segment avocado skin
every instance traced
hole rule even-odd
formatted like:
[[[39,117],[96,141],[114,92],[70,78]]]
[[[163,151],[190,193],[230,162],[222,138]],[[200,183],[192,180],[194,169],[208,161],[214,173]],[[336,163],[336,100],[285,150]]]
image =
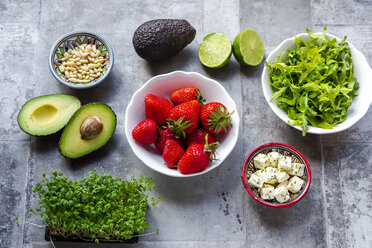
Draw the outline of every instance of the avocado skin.
[[[63,130],[63,131],[58,143],[58,150],[61,155],[66,158],[71,159],[76,159],[82,157],[91,153],[101,148],[108,143],[114,133],[116,129],[117,123],[117,118],[116,114],[109,105],[99,102],[93,102],[84,105],[79,108],[70,119]],[[104,105],[110,109],[114,115],[114,123],[115,123],[113,131],[112,129],[112,133],[108,138],[107,136],[108,139],[105,144],[97,148],[86,154],[83,154],[77,157],[74,157],[74,158],[66,156],[62,150],[63,149],[61,145],[62,138],[64,133],[69,125],[69,124],[73,122],[75,118],[77,118],[79,114],[79,110],[80,110],[89,105]]]
[[[164,60],[173,56],[179,52],[195,39],[196,32],[195,28],[186,20],[182,19],[159,19],[146,22],[139,26],[135,32],[133,38],[133,45],[137,54],[144,59],[151,62]]]

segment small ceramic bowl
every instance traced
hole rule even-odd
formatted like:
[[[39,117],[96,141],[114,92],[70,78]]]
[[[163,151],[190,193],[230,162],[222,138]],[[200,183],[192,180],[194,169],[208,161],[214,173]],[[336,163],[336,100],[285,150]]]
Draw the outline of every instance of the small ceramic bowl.
[[[140,160],[151,169],[163,174],[174,177],[190,177],[203,174],[219,166],[228,156],[232,151],[236,144],[238,138],[239,124],[239,117],[237,111],[237,107],[234,101],[227,92],[223,86],[216,81],[208,78],[198,73],[190,72],[175,71],[171,73],[156,76],[147,81],[141,88],[136,91],[126,109],[125,128],[126,137],[133,151]],[[147,94],[152,94],[169,99],[170,95],[174,90],[189,86],[194,86],[199,88],[205,99],[209,102],[218,101],[224,104],[231,113],[234,109],[236,111],[231,117],[233,127],[225,134],[219,134],[216,138],[220,143],[219,147],[216,151],[216,156],[217,160],[213,160],[207,168],[202,172],[191,174],[182,174],[176,169],[169,169],[165,164],[161,154],[156,149],[154,145],[146,145],[135,141],[132,136],[132,131],[136,125],[145,119],[145,108],[144,99]]]
[[[310,186],[311,180],[311,172],[310,167],[307,161],[303,155],[299,151],[292,147],[288,145],[281,143],[269,143],[260,146],[251,152],[247,157],[245,161],[242,169],[242,173],[241,177],[245,188],[249,195],[258,202],[266,206],[277,208],[281,208],[290,206],[300,201],[304,197],[308,190]],[[257,189],[249,184],[248,181],[250,177],[256,170],[253,161],[254,157],[260,153],[266,154],[272,151],[280,152],[281,155],[290,156],[293,162],[301,163],[305,165],[304,176],[300,178],[305,181],[305,182],[301,189],[298,193],[294,194],[290,192],[291,199],[287,202],[283,203],[279,203],[274,200],[263,200],[260,195]]]
[[[109,43],[105,38],[98,34],[90,31],[73,31],[63,35],[55,42],[51,48],[49,56],[49,67],[52,74],[56,80],[65,85],[72,88],[79,89],[84,89],[92,87],[97,85],[104,81],[110,73],[113,67],[114,63],[114,56],[112,48]],[[101,75],[97,78],[88,83],[83,84],[81,83],[74,83],[67,79],[65,75],[58,68],[62,63],[61,59],[63,58],[65,52],[78,46],[82,44],[91,44],[96,46],[96,48],[100,51],[106,61],[103,63]]]
[[[372,102],[372,71],[364,55],[360,51],[356,49],[354,45],[348,42],[351,52],[354,68],[354,75],[357,79],[360,85],[358,92],[360,95],[353,99],[352,104],[347,111],[348,115],[347,119],[343,122],[330,129],[324,129],[312,126],[308,126],[308,130],[307,133],[320,134],[329,134],[343,131],[349,128],[361,119],[367,112]],[[269,77],[269,68],[265,66],[261,79],[264,95],[270,107],[279,118],[289,125],[289,119],[287,114],[277,106],[275,101],[270,101],[273,95],[273,91],[270,86]],[[295,49],[295,37],[301,37],[305,40],[309,40],[309,37],[307,33],[302,33],[285,40],[270,53],[266,61],[269,62],[276,62],[279,55],[285,52],[283,59],[285,59],[287,54],[287,49]],[[327,38],[331,39],[335,38],[339,43],[341,39],[331,34],[327,34]],[[301,127],[290,125],[293,127],[301,131]]]

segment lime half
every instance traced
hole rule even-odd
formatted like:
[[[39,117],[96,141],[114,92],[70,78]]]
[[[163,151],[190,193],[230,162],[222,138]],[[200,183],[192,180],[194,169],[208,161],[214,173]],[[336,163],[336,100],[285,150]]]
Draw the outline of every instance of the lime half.
[[[203,41],[200,46],[199,51],[199,59],[202,64],[207,67],[212,68],[218,68],[222,67],[227,64],[231,56],[232,52],[232,45],[230,40],[225,34],[216,32],[217,33],[211,33],[204,37]]]
[[[260,37],[257,32],[252,29],[247,29],[238,34],[233,43],[233,50],[234,56],[239,63],[243,65],[248,65],[255,66],[261,63],[263,59],[264,55],[264,45]]]

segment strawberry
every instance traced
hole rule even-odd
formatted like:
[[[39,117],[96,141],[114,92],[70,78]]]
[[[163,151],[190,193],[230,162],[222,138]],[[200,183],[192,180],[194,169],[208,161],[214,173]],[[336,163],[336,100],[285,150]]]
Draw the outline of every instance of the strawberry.
[[[171,102],[175,105],[194,100],[197,100],[200,104],[204,104],[205,100],[206,99],[203,99],[202,95],[199,89],[195,87],[190,86],[190,87],[183,88],[173,91],[170,97]]]
[[[154,121],[150,119],[147,119],[141,122],[133,129],[132,134],[133,139],[139,142],[146,144],[151,144],[155,142],[157,140],[158,136],[158,127],[155,121]]]
[[[190,121],[182,122],[184,118],[182,116],[180,119],[176,121],[170,120],[167,121],[167,127],[164,129],[160,130],[159,136],[157,140],[155,142],[155,146],[159,151],[163,151],[165,144],[168,139],[172,139],[177,141],[181,147],[184,147],[184,139],[186,136],[184,129],[188,127],[190,125]]]
[[[183,130],[187,134],[191,133],[196,127],[198,122],[200,106],[198,101],[194,100],[188,102],[182,103],[174,107],[171,111],[168,117],[168,119],[170,119],[176,121],[180,119],[181,117],[185,118],[183,120],[184,122],[189,121],[190,121],[190,126],[189,126]]]
[[[206,144],[204,145],[198,144],[194,144],[188,147],[186,151],[182,156],[179,161],[177,165],[178,170],[183,174],[189,174],[198,172],[202,171],[206,169],[212,159],[213,159],[214,151],[220,143],[216,142],[212,144],[208,144],[207,140],[208,138],[208,134],[206,137]]]
[[[167,167],[171,168],[175,168],[178,162],[182,156],[185,152],[182,147],[178,144],[178,142],[172,139],[170,139],[166,141],[166,142],[162,156],[164,160]]]
[[[152,94],[147,94],[145,97],[145,111],[146,119],[150,119],[154,120],[157,124],[162,125],[166,123],[166,119],[173,108],[173,105],[168,99],[161,97],[156,96]]]
[[[235,112],[229,113],[226,107],[222,104],[218,102],[212,102],[202,106],[200,110],[200,116],[201,122],[204,128],[209,132],[217,134],[223,132],[227,132],[227,128],[232,126],[230,116]]]
[[[197,127],[193,132],[187,135],[186,139],[186,143],[187,147],[191,146],[193,144],[198,144],[205,145],[206,143],[205,138],[207,134],[208,136],[208,142],[209,144],[217,142],[216,141],[214,135],[215,134],[208,133],[205,129]]]
[[[176,140],[183,148],[184,144],[184,142],[182,138],[176,138],[174,132],[172,132],[168,127],[165,129],[161,129],[157,140],[156,140],[154,144],[157,149],[161,152],[163,151],[167,140],[171,140],[169,139]]]

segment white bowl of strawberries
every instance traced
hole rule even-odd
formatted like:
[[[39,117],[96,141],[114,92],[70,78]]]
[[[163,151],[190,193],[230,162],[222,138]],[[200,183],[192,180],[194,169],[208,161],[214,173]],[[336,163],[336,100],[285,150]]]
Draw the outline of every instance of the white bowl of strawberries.
[[[125,130],[127,139],[133,151],[139,159],[149,167],[160,173],[175,177],[189,177],[203,174],[219,166],[228,156],[235,146],[238,138],[239,124],[239,118],[234,101],[221,84],[198,73],[192,72],[175,71],[171,73],[156,76],[147,81],[140,89],[136,91],[126,109]]]

